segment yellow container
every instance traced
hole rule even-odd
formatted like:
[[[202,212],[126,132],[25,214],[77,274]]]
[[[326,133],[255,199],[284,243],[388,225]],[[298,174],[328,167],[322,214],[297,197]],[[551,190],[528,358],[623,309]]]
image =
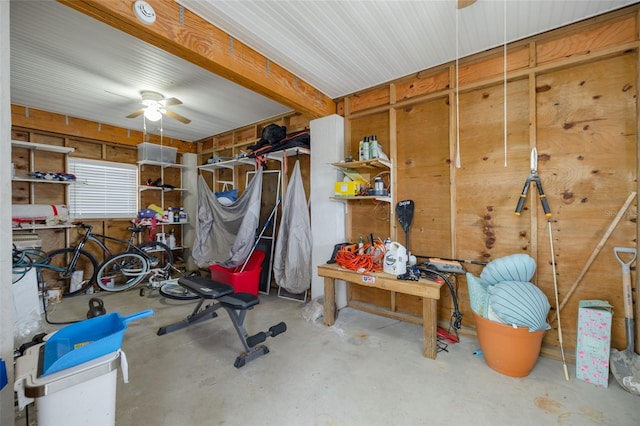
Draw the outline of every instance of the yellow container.
[[[350,181],[341,181],[335,183],[334,191],[336,196],[356,196],[359,192],[360,186],[362,182]]]

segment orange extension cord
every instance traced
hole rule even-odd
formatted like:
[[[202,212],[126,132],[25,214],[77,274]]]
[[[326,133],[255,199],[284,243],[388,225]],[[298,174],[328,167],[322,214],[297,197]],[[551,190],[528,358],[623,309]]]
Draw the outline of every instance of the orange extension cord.
[[[364,244],[361,250],[356,244],[342,247],[336,255],[336,263],[342,267],[359,273],[378,272],[383,271],[383,264],[385,253],[385,244],[379,239],[372,244]]]

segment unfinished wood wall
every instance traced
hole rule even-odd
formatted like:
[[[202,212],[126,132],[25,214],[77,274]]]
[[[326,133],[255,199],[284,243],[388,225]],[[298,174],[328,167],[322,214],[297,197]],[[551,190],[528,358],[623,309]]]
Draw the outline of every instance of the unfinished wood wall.
[[[30,127],[21,127],[14,125],[12,129],[12,140],[32,142],[60,146],[73,147],[74,151],[68,156],[132,164],[136,164],[138,160],[137,146],[131,142],[125,141],[118,143],[112,141],[111,135],[120,133],[109,132],[101,139],[89,139],[90,136],[96,136],[94,130],[96,123],[91,124],[85,121],[77,121],[70,133],[64,134],[55,133],[53,130],[64,130],[55,123],[64,121],[64,116],[33,110],[28,118],[20,115],[21,108],[14,108],[13,123],[22,122]],[[12,204],[66,204],[66,195],[67,185],[34,184],[34,197],[30,197],[29,182],[12,181]],[[54,229],[38,229],[37,233],[42,241],[42,250],[49,251],[64,247],[81,238],[76,228],[56,228]],[[122,239],[128,239],[130,233],[127,229],[131,224],[129,219],[92,220],[83,221],[95,227],[93,231]],[[56,172],[65,170],[64,155],[50,152],[34,151],[34,170]],[[12,160],[16,167],[16,174],[26,176],[29,172],[29,153],[27,149],[12,148]],[[160,176],[159,166],[141,166],[141,184],[148,177],[156,178]],[[159,191],[144,191],[141,197],[141,206],[153,202],[159,204]],[[165,204],[181,205],[179,192],[167,193]],[[93,244],[89,244],[84,248],[93,254],[99,261],[104,260],[103,253]],[[180,177],[170,175],[175,169],[165,171],[165,182],[170,183],[172,179]],[[113,244],[107,244],[110,249],[117,251],[123,249]],[[48,125],[52,130],[45,132]]]
[[[531,148],[538,147],[538,171],[550,205],[559,298],[562,302],[630,194],[637,190],[637,159],[638,5],[509,45],[506,67],[508,71],[506,127],[507,134],[505,143],[505,98],[503,48],[459,60],[459,76],[456,82],[455,63],[429,70],[339,100],[339,111],[347,118],[345,155],[356,155],[358,142],[365,135],[376,134],[392,158],[395,170],[395,200],[414,199],[416,209],[410,236],[410,250],[417,255],[446,257],[487,262],[512,253],[527,253],[537,261],[536,283],[545,293],[556,312],[548,224],[533,185],[521,216],[513,213],[527,175]],[[571,360],[575,349],[578,301],[588,299],[608,300],[614,307],[613,346],[623,349],[625,342],[620,266],[613,255],[614,246],[637,247],[637,201],[633,201],[561,312],[565,352]],[[372,233],[404,243],[405,236],[392,211],[395,206],[382,206],[360,201],[351,203],[350,238]],[[457,290],[465,327],[475,327],[464,277],[459,274]],[[354,299],[389,307],[389,293],[358,288],[350,294]],[[545,336],[543,354],[558,357],[557,322]],[[453,308],[448,289],[443,289],[443,299],[439,306],[439,318],[443,324],[448,323]],[[415,300],[398,301],[397,309],[417,314],[421,305]],[[467,270],[478,275],[482,267],[468,264]],[[373,215],[378,221],[365,220]]]
[[[231,159],[242,153],[248,154],[252,151],[247,148],[261,140],[262,130],[270,124],[285,126],[289,135],[309,128],[309,117],[299,113],[294,112],[275,117],[265,121],[256,123],[206,138],[197,142],[198,164],[203,166],[214,154],[224,159]],[[220,168],[215,170],[215,176],[209,171],[202,171],[201,174],[212,189],[218,191],[229,189],[218,183],[235,179],[237,189],[242,192],[246,185],[246,173],[256,169],[249,165],[238,164],[233,170],[228,168]],[[300,159],[301,170],[307,195],[310,191],[309,180],[310,164],[308,156],[302,155],[298,157],[292,156],[288,157],[283,169],[288,175],[294,166],[296,159]],[[279,161],[269,160],[266,165],[266,170],[277,170],[282,167]],[[282,183],[286,186],[287,180]]]

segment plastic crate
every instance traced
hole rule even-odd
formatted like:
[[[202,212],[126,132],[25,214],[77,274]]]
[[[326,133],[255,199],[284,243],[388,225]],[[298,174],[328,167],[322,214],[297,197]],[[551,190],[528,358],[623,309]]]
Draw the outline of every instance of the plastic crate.
[[[240,272],[234,272],[237,268],[226,268],[219,265],[210,265],[211,279],[218,282],[232,286],[235,292],[246,292],[254,295],[258,295],[259,285],[262,268],[262,263],[266,255],[262,250],[255,250],[246,265],[244,271]]]
[[[153,161],[165,163],[176,163],[178,148],[163,146],[146,142],[137,145],[138,151],[138,161]]]
[[[49,374],[78,365],[120,349],[124,332],[127,328],[127,322],[153,315],[154,311],[149,309],[129,316],[123,317],[116,313],[107,314],[69,325],[55,332],[45,343],[42,347],[44,353],[41,357],[42,367],[39,376],[43,376]]]

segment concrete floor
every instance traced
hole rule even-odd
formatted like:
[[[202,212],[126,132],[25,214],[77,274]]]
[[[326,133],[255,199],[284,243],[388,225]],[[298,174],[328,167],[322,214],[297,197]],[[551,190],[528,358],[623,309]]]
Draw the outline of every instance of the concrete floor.
[[[463,337],[460,343],[451,345],[434,360],[422,358],[421,327],[350,309],[341,310],[335,327],[322,326],[322,318],[313,323],[304,319],[302,303],[278,298],[274,295],[261,295],[261,303],[248,314],[245,325],[251,335],[282,321],[287,322],[287,332],[265,342],[271,352],[236,370],[232,363],[243,348],[226,313],[220,309],[218,317],[163,336],[155,335],[159,327],[185,318],[192,311],[193,303],[165,299],[155,292],[140,298],[137,291],[122,293],[100,294],[108,311],[127,315],[150,308],[156,315],[129,323],[122,346],[129,362],[129,383],[125,384],[118,374],[116,425],[350,425],[640,425],[640,398],[624,391],[612,376],[606,390],[575,379],[575,366],[569,365],[571,380],[565,381],[561,362],[541,358],[527,378],[513,378],[499,374],[488,367],[481,356],[473,355],[479,347],[475,339]],[[89,295],[62,300],[49,315],[51,320],[77,319],[87,315]],[[24,410],[16,416],[16,425],[25,425],[25,414]],[[36,415],[30,407],[31,425]]]

